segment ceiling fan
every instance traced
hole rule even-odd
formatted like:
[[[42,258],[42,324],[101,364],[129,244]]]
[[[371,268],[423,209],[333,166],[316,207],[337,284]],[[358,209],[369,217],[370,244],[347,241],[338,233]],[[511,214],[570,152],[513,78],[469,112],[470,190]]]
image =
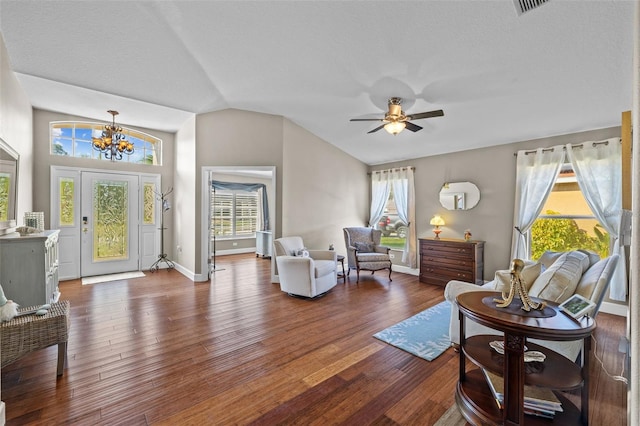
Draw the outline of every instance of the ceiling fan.
[[[412,123],[411,120],[415,120],[427,118],[443,116],[444,112],[441,110],[437,110],[408,115],[405,114],[401,107],[402,99],[398,97],[391,97],[388,102],[389,111],[385,114],[384,118],[378,119],[352,119],[349,121],[381,121],[385,123],[366,133],[373,133],[383,128],[389,133],[395,135],[399,133],[405,128],[413,132],[416,132],[422,129],[422,127]]]

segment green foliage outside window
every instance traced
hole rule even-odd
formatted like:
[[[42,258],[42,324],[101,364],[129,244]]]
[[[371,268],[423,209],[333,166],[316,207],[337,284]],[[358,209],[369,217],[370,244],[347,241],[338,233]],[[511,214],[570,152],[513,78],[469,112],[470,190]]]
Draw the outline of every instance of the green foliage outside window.
[[[401,238],[394,236],[387,236],[389,237],[382,236],[381,239],[381,243],[380,245],[388,247],[395,250],[403,250],[405,245],[406,238]]]
[[[8,220],[9,198],[9,193],[11,181],[10,180],[10,176],[7,174],[1,174],[0,177],[0,221],[4,221]]]
[[[531,258],[537,260],[546,250],[557,251],[564,251],[582,249],[593,251],[598,253],[602,259],[608,255],[609,245],[609,234],[598,224],[592,229],[594,236],[592,236],[585,230],[580,228],[574,219],[566,218],[538,218],[534,223],[531,229]],[[549,215],[559,215],[559,213],[549,210],[544,214]]]

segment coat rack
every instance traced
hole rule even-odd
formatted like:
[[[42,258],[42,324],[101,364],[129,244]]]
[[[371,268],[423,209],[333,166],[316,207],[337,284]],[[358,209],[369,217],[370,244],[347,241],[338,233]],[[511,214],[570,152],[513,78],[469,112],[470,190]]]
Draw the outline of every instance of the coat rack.
[[[156,192],[161,202],[161,222],[159,230],[161,230],[161,253],[156,261],[151,265],[150,270],[152,272],[158,271],[160,263],[164,263],[167,267],[168,270],[175,268],[175,264],[169,259],[167,254],[164,251],[164,230],[168,228],[164,228],[164,213],[170,209],[170,205],[166,197],[174,190],[171,187],[169,190],[163,193]]]

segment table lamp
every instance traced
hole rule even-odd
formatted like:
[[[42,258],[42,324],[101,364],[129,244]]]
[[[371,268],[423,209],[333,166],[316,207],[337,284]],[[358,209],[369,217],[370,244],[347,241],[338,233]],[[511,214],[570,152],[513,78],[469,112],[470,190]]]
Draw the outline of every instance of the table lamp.
[[[438,227],[446,225],[445,224],[445,223],[441,216],[437,215],[436,215],[430,220],[430,225],[433,225],[434,227],[433,231],[435,235],[435,239],[440,239],[439,235],[442,230]]]

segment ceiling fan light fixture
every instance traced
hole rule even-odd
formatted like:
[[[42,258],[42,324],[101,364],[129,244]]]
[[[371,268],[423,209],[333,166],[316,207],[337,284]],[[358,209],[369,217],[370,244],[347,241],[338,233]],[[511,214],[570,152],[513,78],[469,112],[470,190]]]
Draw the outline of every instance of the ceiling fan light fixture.
[[[406,123],[404,122],[394,121],[396,122],[390,122],[384,125],[384,129],[389,133],[395,135],[396,135],[402,131],[406,127]]]

